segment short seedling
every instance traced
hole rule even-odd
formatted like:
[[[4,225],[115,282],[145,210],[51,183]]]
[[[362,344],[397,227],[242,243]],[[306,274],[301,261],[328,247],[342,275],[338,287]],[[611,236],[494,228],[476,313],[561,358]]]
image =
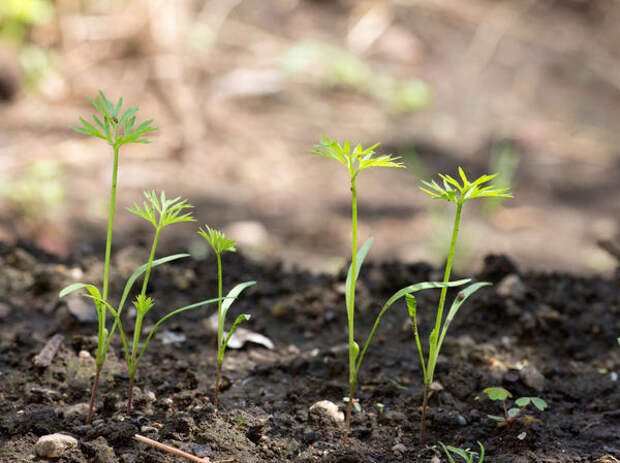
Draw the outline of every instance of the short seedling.
[[[490,284],[486,282],[479,282],[471,285],[459,292],[452,305],[444,321],[443,314],[447,291],[447,287],[442,288],[434,327],[429,336],[429,349],[427,362],[425,362],[417,326],[416,313],[416,301],[414,296],[408,295],[406,299],[417,348],[420,356],[424,379],[424,389],[420,428],[420,442],[424,441],[426,409],[427,410],[430,387],[433,380],[437,359],[447,331],[453,319],[462,305],[468,297],[479,289]],[[506,189],[499,189],[492,186],[482,186],[494,178],[494,175],[484,175],[472,182],[468,180],[463,170],[459,166],[459,174],[462,181],[462,185],[455,179],[448,175],[439,174],[443,181],[443,188],[434,181],[422,183],[429,189],[421,188],[425,192],[437,199],[444,199],[457,205],[448,257],[446,263],[443,281],[445,283],[449,282],[455,251],[463,205],[468,200],[483,197],[513,197]]]
[[[228,294],[226,298],[222,300],[222,271],[221,254],[227,251],[232,252],[236,251],[236,244],[234,240],[229,240],[223,232],[211,228],[205,224],[204,229],[199,229],[198,233],[205,238],[212,248],[217,257],[218,277],[218,311],[217,344],[218,348],[217,357],[217,368],[215,389],[214,396],[214,406],[217,407],[219,394],[222,367],[225,351],[229,341],[240,323],[250,319],[250,314],[241,314],[235,320],[228,334],[224,333],[224,326],[226,319],[227,312],[234,301],[244,289],[255,284],[255,280],[236,285]]]
[[[425,289],[462,285],[471,280],[463,280],[447,283],[424,282],[405,287],[398,291],[388,299],[378,315],[361,352],[354,336],[355,294],[356,284],[363,262],[374,240],[370,237],[358,251],[357,244],[357,198],[356,181],[357,177],[362,170],[372,167],[405,167],[397,158],[390,155],[373,156],[377,144],[365,149],[359,144],[352,150],[348,141],[342,145],[325,137],[311,154],[318,155],[334,159],[343,164],[349,172],[352,198],[352,259],[347,275],[345,286],[345,296],[348,324],[349,358],[349,395],[346,399],[347,405],[347,411],[345,419],[345,439],[350,429],[350,422],[352,409],[357,402],[354,398],[355,389],[359,371],[363,358],[376,329],[383,315],[395,302],[409,294]]]
[[[148,120],[136,126],[135,124],[138,107],[122,110],[123,101],[121,97],[115,105],[100,91],[98,97],[94,100],[89,98],[99,115],[92,115],[97,128],[83,118],[79,118],[84,126],[72,128],[77,132],[103,139],[113,148],[113,157],[112,182],[110,194],[107,233],[105,253],[104,272],[101,299],[107,300],[109,285],[111,248],[116,199],[118,165],[120,148],[124,145],[132,143],[151,143],[146,137],[148,133],[158,129],[151,125],[154,120]],[[102,304],[95,301],[96,310],[98,318],[98,344],[96,360],[96,371],[93,383],[88,415],[86,422],[90,422],[92,418],[98,382],[105,359],[110,336],[106,328],[106,309]]]
[[[444,445],[440,440],[439,443],[442,447],[450,463],[455,463],[455,461],[451,454],[458,455],[464,459],[465,463],[474,463],[474,457],[479,453],[467,449],[461,449],[456,447]],[[477,443],[480,449],[480,454],[479,454],[478,463],[483,463],[485,454],[485,450],[483,445],[478,441]]]
[[[522,412],[531,404],[535,406],[538,410],[543,411],[547,408],[547,404],[543,399],[536,397],[521,397],[515,400],[515,404],[517,407],[508,408],[506,402],[506,398],[512,398],[512,394],[507,390],[501,387],[490,387],[483,390],[491,400],[501,401],[504,412],[504,416],[492,415],[488,415],[489,418],[497,421],[499,426],[505,426],[508,431],[512,423],[519,418]]]
[[[143,318],[154,307],[154,300],[146,295],[149,279],[152,268],[167,262],[188,256],[188,254],[178,254],[154,260],[155,254],[161,231],[168,225],[181,222],[191,222],[196,221],[187,210],[192,207],[186,201],[179,198],[167,199],[164,192],[158,197],[155,192],[144,192],[147,199],[143,207],[136,205],[128,210],[145,219],[154,226],[155,232],[150,254],[147,263],[137,269],[127,281],[119,304],[115,309],[109,301],[104,299],[95,286],[81,283],[76,283],[63,289],[60,295],[61,297],[77,290],[85,289],[90,293],[85,296],[94,300],[96,305],[111,312],[115,320],[109,335],[106,330],[106,340],[103,352],[107,352],[112,336],[118,326],[128,367],[129,383],[127,410],[127,416],[131,413],[133,386],[137,368],[150,341],[157,328],[165,321],[172,316],[190,309],[198,308],[217,301],[217,298],[207,300],[185,306],[175,310],[162,317],[151,329],[144,343],[140,343]],[[145,274],[141,291],[133,303],[137,312],[132,343],[128,344],[122,322],[120,317],[125,303],[134,283],[143,274]]]

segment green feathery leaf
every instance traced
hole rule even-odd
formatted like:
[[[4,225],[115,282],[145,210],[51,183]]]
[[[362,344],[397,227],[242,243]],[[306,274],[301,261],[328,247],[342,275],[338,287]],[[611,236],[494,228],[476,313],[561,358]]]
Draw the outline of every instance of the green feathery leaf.
[[[198,230],[198,234],[204,237],[211,246],[215,253],[219,255],[226,251],[235,252],[236,250],[236,243],[234,240],[228,239],[222,231],[212,228],[205,224],[204,228],[205,229],[201,228]]]
[[[433,180],[429,181],[422,181],[424,187],[420,187],[420,189],[431,196],[436,199],[442,199],[456,203],[462,203],[470,199],[485,197],[494,197],[511,198],[513,197],[508,188],[498,188],[493,185],[481,186],[492,180],[497,175],[483,175],[471,183],[460,166],[458,170],[462,184],[456,179],[449,175],[443,174],[438,174],[443,182],[443,188]],[[461,194],[457,198],[457,192]]]

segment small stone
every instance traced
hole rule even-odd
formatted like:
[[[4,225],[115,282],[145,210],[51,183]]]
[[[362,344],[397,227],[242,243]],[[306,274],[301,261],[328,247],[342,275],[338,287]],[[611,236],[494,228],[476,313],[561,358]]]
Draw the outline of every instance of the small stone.
[[[465,417],[459,414],[457,418],[458,422],[461,426],[465,426],[467,423],[467,421]]]
[[[89,409],[89,403],[79,403],[67,407],[64,413],[67,418],[75,418],[86,417]]]
[[[322,400],[312,405],[309,410],[311,414],[315,413],[319,413],[324,414],[328,416],[337,422],[344,422],[344,413],[339,410],[337,405],[330,401]]]
[[[545,378],[540,371],[530,364],[521,369],[519,375],[524,384],[534,389],[539,392],[543,391],[545,386]]]
[[[85,350],[81,350],[78,355],[79,360],[82,362],[89,362],[93,360],[93,358],[91,354],[87,351]]]
[[[442,384],[436,381],[435,381],[430,384],[429,389],[432,391],[438,392],[443,390],[444,388]]]
[[[392,447],[392,451],[396,454],[402,455],[402,454],[406,452],[407,449],[406,448],[402,443],[397,443]]]
[[[59,433],[54,433],[56,434],[45,435],[39,438],[35,445],[35,451],[38,456],[44,458],[59,458],[66,450],[76,448],[79,442],[73,437]]]
[[[526,294],[526,288],[518,275],[514,274],[510,274],[503,278],[497,286],[496,290],[499,295],[503,297],[510,298],[517,301],[522,301]]]
[[[527,434],[526,432],[523,432],[517,435],[517,439],[522,440],[524,440],[526,438]]]
[[[97,314],[94,304],[90,303],[90,300],[75,294],[67,297],[67,309],[75,318],[78,322],[85,323],[93,323],[98,321]]]

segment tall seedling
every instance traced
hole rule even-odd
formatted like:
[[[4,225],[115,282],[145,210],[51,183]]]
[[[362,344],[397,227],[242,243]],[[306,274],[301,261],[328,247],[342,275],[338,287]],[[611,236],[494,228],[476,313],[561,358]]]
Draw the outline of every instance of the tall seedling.
[[[429,345],[428,360],[425,362],[416,319],[416,301],[414,296],[407,294],[406,299],[417,348],[419,353],[424,377],[424,389],[420,428],[420,442],[424,441],[426,411],[428,406],[428,398],[438,356],[447,331],[451,322],[462,305],[468,297],[482,287],[491,284],[486,282],[479,282],[471,285],[459,292],[452,304],[447,316],[444,321],[443,314],[447,291],[447,287],[442,288],[434,326],[429,336]],[[493,179],[496,175],[483,175],[473,182],[468,180],[462,168],[459,167],[459,174],[462,181],[462,185],[455,179],[448,175],[439,174],[443,182],[443,187],[433,180],[429,182],[423,181],[426,188],[420,188],[435,199],[444,199],[457,205],[448,257],[446,263],[443,282],[449,282],[454,257],[459,228],[462,209],[465,202],[471,199],[484,197],[507,198],[513,197],[507,189],[497,188],[492,185],[482,186]]]
[[[370,237],[358,251],[357,244],[357,199],[356,180],[358,175],[362,170],[372,167],[404,167],[397,158],[390,155],[381,155],[373,158],[377,144],[365,149],[359,144],[351,152],[351,147],[348,141],[342,145],[325,137],[311,154],[319,155],[337,160],[345,166],[349,172],[352,198],[352,257],[346,280],[346,289],[345,296],[348,324],[349,360],[349,393],[347,411],[345,421],[345,439],[350,429],[350,422],[355,390],[361,363],[376,329],[383,315],[394,303],[409,294],[425,289],[463,285],[471,280],[439,283],[433,282],[424,282],[408,286],[398,291],[388,299],[378,315],[361,352],[358,344],[354,338],[355,293],[356,283],[363,262],[374,240]]]
[[[236,252],[236,244],[234,240],[229,240],[223,232],[211,228],[206,224],[204,228],[199,229],[198,233],[205,238],[212,248],[217,257],[218,281],[218,313],[217,336],[217,367],[214,398],[214,404],[217,408],[218,403],[221,375],[223,361],[226,348],[231,337],[237,329],[238,325],[244,321],[249,320],[251,316],[248,314],[241,314],[235,320],[228,334],[223,331],[227,313],[230,307],[235,300],[244,289],[255,284],[255,280],[238,284],[227,294],[226,298],[222,298],[222,269],[221,256],[224,251]]]
[[[136,115],[138,107],[123,110],[123,99],[119,98],[118,102],[114,104],[100,91],[98,96],[95,100],[89,99],[99,115],[93,114],[94,125],[81,117],[82,127],[71,127],[77,132],[99,138],[105,141],[113,148],[113,163],[105,254],[103,282],[101,294],[101,299],[107,300],[109,288],[111,246],[116,202],[117,180],[120,148],[124,145],[132,143],[151,143],[145,136],[158,128],[152,126],[152,118],[136,126]],[[88,415],[86,422],[90,422],[92,418],[97,388],[102,367],[104,363],[107,350],[109,334],[106,325],[106,310],[103,304],[95,301],[95,305],[98,318],[98,344],[96,360],[96,371],[93,383]]]

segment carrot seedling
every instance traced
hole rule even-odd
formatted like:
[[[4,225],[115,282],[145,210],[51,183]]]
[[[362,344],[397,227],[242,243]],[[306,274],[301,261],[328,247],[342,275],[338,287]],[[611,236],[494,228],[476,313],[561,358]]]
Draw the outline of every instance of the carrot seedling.
[[[123,99],[119,98],[118,102],[114,104],[100,91],[96,99],[89,99],[99,115],[93,114],[94,125],[81,117],[82,127],[72,127],[72,129],[80,133],[93,136],[104,140],[113,148],[113,159],[112,180],[110,194],[107,233],[105,252],[103,283],[101,294],[97,288],[93,287],[102,300],[107,300],[108,295],[110,272],[110,260],[114,219],[116,202],[117,180],[120,148],[124,145],[132,143],[150,143],[147,137],[148,133],[158,129],[151,125],[154,120],[148,120],[136,126],[136,115],[138,107],[123,110]],[[102,367],[104,363],[110,336],[106,327],[106,310],[103,304],[94,300],[98,319],[98,343],[96,359],[96,371],[92,389],[88,415],[86,422],[90,423],[93,413],[97,387]],[[60,297],[68,293],[65,287]]]
[[[251,318],[250,314],[241,314],[235,320],[228,334],[223,331],[227,313],[230,307],[235,300],[244,289],[255,284],[255,280],[243,283],[237,285],[227,294],[226,298],[222,298],[222,269],[221,256],[224,251],[236,252],[236,242],[227,238],[224,233],[205,225],[204,229],[199,229],[198,234],[204,237],[211,246],[217,258],[218,278],[218,313],[217,336],[217,368],[214,398],[214,406],[217,407],[219,394],[222,367],[225,351],[229,341],[236,330],[239,324]]]
[[[419,353],[424,379],[424,389],[420,428],[420,442],[424,441],[425,422],[430,386],[433,380],[437,359],[447,331],[453,319],[466,299],[480,288],[491,284],[487,282],[477,282],[460,291],[452,304],[447,316],[444,321],[443,314],[447,291],[447,287],[442,288],[434,326],[429,337],[429,349],[427,362],[425,362],[417,326],[416,313],[416,301],[414,296],[408,295],[406,299],[417,348]],[[422,181],[427,188],[420,188],[426,193],[437,199],[443,199],[456,204],[457,208],[453,226],[451,241],[443,279],[444,284],[449,281],[454,257],[463,205],[468,200],[483,197],[509,198],[513,196],[505,189],[496,188],[492,185],[488,186],[482,186],[493,179],[496,175],[483,175],[473,182],[468,180],[463,170],[459,167],[459,174],[462,181],[462,185],[455,179],[448,175],[439,174],[443,181],[443,187],[433,180],[430,182]]]
[[[349,357],[349,395],[346,399],[347,405],[347,411],[345,419],[345,438],[349,431],[352,408],[357,402],[354,397],[359,371],[364,355],[384,313],[396,302],[407,295],[425,289],[458,286],[466,283],[471,280],[464,280],[440,283],[432,282],[424,282],[408,286],[396,292],[384,305],[378,315],[361,352],[354,335],[355,295],[356,283],[364,260],[372,245],[374,238],[369,238],[358,251],[357,244],[357,198],[356,181],[357,177],[362,170],[372,167],[404,167],[399,158],[388,155],[374,156],[377,144],[367,148],[358,145],[352,150],[348,141],[342,145],[325,137],[311,154],[319,155],[337,160],[345,166],[349,172],[352,201],[352,257],[345,284],[345,301],[347,313],[348,327]]]
[[[548,405],[544,400],[538,397],[521,397],[515,400],[515,404],[517,407],[508,408],[506,402],[506,398],[512,398],[512,394],[507,390],[501,387],[490,387],[483,390],[484,393],[492,400],[497,401],[501,401],[504,414],[503,416],[493,415],[486,415],[491,419],[497,421],[500,426],[505,425],[507,430],[509,430],[512,423],[517,420],[523,411],[531,404],[539,410],[544,411]]]
[[[181,307],[168,313],[157,321],[150,330],[145,340],[141,343],[142,335],[142,325],[144,317],[154,306],[154,300],[146,295],[151,270],[157,264],[187,256],[187,254],[182,254],[171,256],[155,261],[154,258],[161,231],[170,224],[195,221],[188,209],[194,207],[179,198],[168,199],[163,191],[159,196],[153,191],[144,193],[147,200],[142,207],[136,204],[129,211],[151,223],[155,230],[151,251],[147,263],[134,272],[128,281],[119,306],[115,308],[87,287],[91,294],[87,296],[102,304],[113,314],[115,320],[110,337],[118,326],[128,367],[129,381],[127,408],[127,415],[131,414],[133,388],[136,372],[142,358],[154,333],[161,324],[171,317],[182,312],[204,306],[219,300],[218,298],[209,299]],[[128,343],[120,316],[129,292],[135,281],[141,274],[145,274],[141,291],[133,302],[137,314],[131,344]]]

